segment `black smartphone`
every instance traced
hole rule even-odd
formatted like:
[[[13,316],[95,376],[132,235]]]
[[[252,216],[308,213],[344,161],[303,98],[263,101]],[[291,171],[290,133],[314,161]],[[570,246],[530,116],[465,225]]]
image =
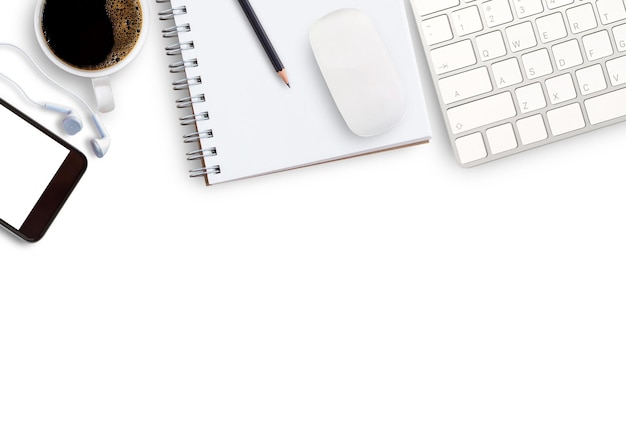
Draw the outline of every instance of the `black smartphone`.
[[[65,141],[5,101],[0,98],[0,224],[27,241],[34,242],[42,238],[86,170],[87,162],[85,155]]]

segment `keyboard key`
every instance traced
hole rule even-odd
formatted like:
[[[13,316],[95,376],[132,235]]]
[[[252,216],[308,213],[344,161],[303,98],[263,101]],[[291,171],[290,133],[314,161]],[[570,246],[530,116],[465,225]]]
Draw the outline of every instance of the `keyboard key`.
[[[513,21],[513,17],[508,0],[490,0],[482,3],[483,12],[486,18],[488,28],[489,27],[493,27]]]
[[[492,65],[492,70],[494,77],[495,83],[498,88],[503,88],[523,82],[523,79],[519,64],[516,58],[512,58],[507,60],[498,62]]]
[[[476,69],[452,76],[447,77],[439,81],[439,86],[442,98],[446,104],[455,102],[483,94],[493,90],[493,88],[486,66]]]
[[[424,36],[428,45],[433,45],[452,39],[453,35],[448,18],[445,14],[440,16],[423,21],[423,30]]]
[[[522,55],[522,61],[526,74],[529,79],[535,79],[552,73],[553,69],[547,49],[544,48],[539,50]]]
[[[613,28],[613,33],[615,40],[616,45],[619,52],[626,51],[626,24],[622,24]]]
[[[579,103],[573,103],[573,104],[553,110],[547,112],[546,115],[553,135],[558,136],[570,132],[581,129],[585,127],[585,122]]]
[[[581,69],[576,72],[576,75],[580,90],[583,95],[588,95],[600,91],[605,90],[607,86],[603,70],[600,65],[597,64],[592,66]]]
[[[588,3],[577,7],[568,9],[566,13],[569,21],[571,31],[575,34],[583,32],[597,27],[597,23],[592,5]]]
[[[546,0],[547,5],[548,9],[553,9],[574,3],[574,0]]]
[[[456,31],[459,36],[463,36],[483,30],[483,26],[479,11],[477,6],[472,6],[467,8],[456,11],[452,14],[452,18]]]
[[[622,89],[595,97],[589,99],[585,101],[585,105],[590,123],[594,125],[597,124],[621,117],[626,116],[626,105],[623,104],[626,100],[626,89]]]
[[[417,13],[422,16],[447,9],[456,6],[460,4],[460,0],[412,0],[413,9],[419,12]]]
[[[506,28],[506,33],[511,52],[517,52],[536,46],[537,42],[532,24],[528,21],[523,23]]]
[[[517,15],[520,19],[524,18],[541,13],[544,9],[543,10],[542,0],[518,0],[514,2]]]
[[[519,106],[522,113],[528,113],[543,108],[547,105],[541,85],[542,84],[536,83],[519,88],[515,90],[516,97],[518,101]]]
[[[554,105],[564,103],[577,97],[577,95],[571,74],[567,73],[566,74],[548,79],[545,82],[546,88],[550,102]]]
[[[442,74],[450,72],[475,64],[477,62],[470,39],[438,48],[431,51],[431,59],[434,67],[437,74]]]
[[[465,164],[487,157],[487,152],[482,135],[480,132],[459,138],[455,141],[460,163]]]
[[[538,113],[537,115],[522,119],[517,121],[517,128],[523,145],[528,145],[547,139],[548,135],[542,116]]]
[[[564,43],[557,44],[552,48],[554,57],[559,70],[563,70],[582,64],[583,60],[577,40],[571,40]]]
[[[546,43],[554,41],[563,38],[567,36],[567,30],[561,13],[558,12],[553,14],[538,18],[536,22],[539,37],[541,42]]]
[[[486,61],[506,55],[507,52],[502,35],[500,31],[494,31],[477,37],[476,38],[476,43],[479,55],[482,61]]]
[[[596,4],[599,13],[600,19],[602,24],[608,24],[616,22],[621,20],[626,19],[626,9],[624,5],[623,0],[598,0]]]
[[[582,38],[583,45],[588,59],[592,62],[601,58],[609,56],[613,54],[613,50],[608,31],[605,30],[587,35]]]
[[[468,103],[448,110],[447,113],[452,132],[457,134],[513,117],[517,114],[511,94],[508,91],[500,94],[495,95]]]
[[[617,86],[626,83],[626,56],[625,56],[611,60],[606,63],[607,71],[612,85]]]
[[[493,154],[497,154],[514,149],[518,147],[517,139],[516,139],[512,124],[509,123],[488,129],[486,132],[487,139],[489,144],[489,148]]]

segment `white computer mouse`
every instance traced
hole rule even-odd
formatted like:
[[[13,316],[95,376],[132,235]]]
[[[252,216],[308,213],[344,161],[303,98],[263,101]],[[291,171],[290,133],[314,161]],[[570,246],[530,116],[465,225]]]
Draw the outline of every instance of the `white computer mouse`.
[[[322,17],[312,26],[309,33],[310,43],[319,67],[338,109],[350,130],[360,136],[368,137],[382,133],[390,129],[401,120],[406,112],[407,102],[404,89],[399,75],[390,55],[373,22],[364,12],[358,9],[340,9]]]

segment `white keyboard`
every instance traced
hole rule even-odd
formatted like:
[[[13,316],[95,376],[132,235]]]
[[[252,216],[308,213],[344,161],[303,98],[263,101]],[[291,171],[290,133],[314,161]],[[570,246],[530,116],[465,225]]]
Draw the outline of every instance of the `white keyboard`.
[[[455,154],[460,165],[469,167],[618,122],[626,120],[626,7],[623,0],[411,0],[421,37]]]

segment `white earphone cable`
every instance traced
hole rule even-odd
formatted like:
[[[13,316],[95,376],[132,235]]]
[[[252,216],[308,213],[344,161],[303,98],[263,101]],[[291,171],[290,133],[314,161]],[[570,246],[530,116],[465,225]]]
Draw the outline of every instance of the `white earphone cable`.
[[[23,94],[23,96],[33,104],[39,106],[44,106],[44,104],[36,101],[31,98],[19,84],[12,79],[6,75],[4,73],[0,72],[0,77],[2,78],[11,84]]]
[[[97,117],[95,113],[87,103],[79,96],[70,90],[66,88],[53,79],[41,69],[28,53],[15,44],[4,42],[0,42],[0,47],[6,47],[14,49],[20,53],[39,71],[41,75],[54,85],[59,88],[67,92],[71,95],[83,105],[93,117]],[[7,80],[13,85],[18,88],[28,100],[36,105],[44,106],[44,104],[36,102],[28,96],[21,86],[20,86],[13,80],[3,73],[0,73],[0,77],[1,77]]]

